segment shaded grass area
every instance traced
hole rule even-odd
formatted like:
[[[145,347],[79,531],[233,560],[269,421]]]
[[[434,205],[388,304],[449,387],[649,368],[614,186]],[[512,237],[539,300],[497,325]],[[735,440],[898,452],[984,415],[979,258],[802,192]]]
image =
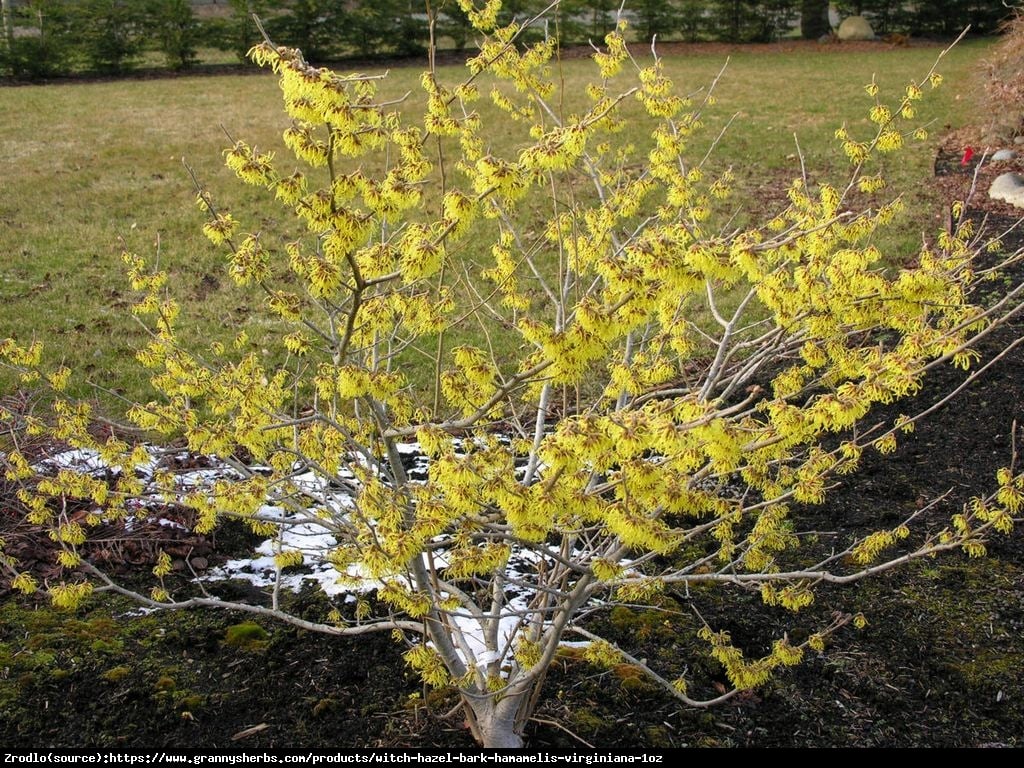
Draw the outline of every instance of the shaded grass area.
[[[174,294],[183,304],[182,339],[199,345],[246,330],[271,363],[283,358],[277,326],[260,319],[261,298],[234,286],[226,274],[223,256],[199,234],[204,216],[193,206],[194,187],[181,161],[184,157],[216,200],[227,206],[247,230],[271,233],[270,244],[279,246],[296,234],[286,214],[253,189],[240,186],[221,162],[221,151],[234,137],[285,156],[280,135],[286,124],[272,75],[90,83],[0,89],[0,177],[5,180],[0,206],[0,252],[7,256],[0,274],[0,329],[22,341],[45,340],[50,362],[64,362],[77,372],[77,394],[88,393],[84,380],[110,391],[108,406],[118,409],[117,395],[132,401],[148,398],[148,384],[132,353],[145,343],[145,332],[133,319],[119,255],[123,248],[136,251],[170,272]],[[814,180],[840,179],[847,169],[833,138],[834,129],[845,122],[855,134],[868,132],[867,110],[872,103],[861,87],[873,78],[896,99],[909,81],[922,79],[941,48],[934,45],[896,49],[880,45],[872,50],[802,49],[797,53],[733,52],[702,140],[694,144],[691,157],[698,162],[727,121],[733,122],[714,152],[713,168],[732,166],[739,178],[736,205],[725,215],[738,225],[784,205],[788,181],[801,173],[800,153]],[[935,231],[937,202],[925,184],[934,146],[924,142],[896,155],[886,167],[894,193],[906,190],[909,212],[899,236],[879,243],[896,264],[920,241],[921,231]],[[924,109],[938,127],[961,125],[971,117],[968,85],[973,66],[989,45],[981,40],[956,47],[941,67],[948,81]],[[707,86],[725,63],[725,52],[694,52],[667,56],[667,70],[684,92]],[[584,58],[562,62],[558,71],[570,95],[560,107],[571,112],[593,68]],[[418,66],[393,70],[383,90],[385,99],[409,92],[408,114],[417,115]],[[512,156],[523,146],[524,135],[502,118],[487,135],[494,154]],[[646,139],[631,120],[624,138],[643,149]],[[444,67],[440,79],[456,83],[462,68]],[[484,99],[480,104],[485,121],[497,115]],[[4,390],[16,385],[8,378],[0,378]]]

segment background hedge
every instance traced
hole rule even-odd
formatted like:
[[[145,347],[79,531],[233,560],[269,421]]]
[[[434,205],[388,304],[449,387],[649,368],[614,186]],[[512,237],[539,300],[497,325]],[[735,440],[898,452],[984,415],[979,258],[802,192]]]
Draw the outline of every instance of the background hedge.
[[[428,46],[430,21],[423,0],[3,0],[3,27],[0,45],[0,75],[30,80],[74,73],[118,74],[141,66],[183,69],[200,62],[214,62],[232,52],[240,61],[259,36],[251,14],[260,15],[275,42],[300,47],[310,61],[323,62],[354,56],[402,56],[420,53]],[[760,42],[791,36],[815,39],[830,32],[827,0],[631,0],[626,11],[637,39]],[[844,0],[832,4],[842,16],[861,14],[869,17],[877,33],[952,38],[970,23],[974,34],[994,34],[1013,11],[995,0],[931,0],[922,3],[899,0]],[[530,36],[554,35],[567,44],[599,40],[613,27],[620,0],[563,0],[553,23],[533,26]],[[471,30],[455,0],[432,2],[435,35],[440,47],[457,50],[473,46]],[[549,0],[506,0],[502,14],[506,21],[531,19]]]

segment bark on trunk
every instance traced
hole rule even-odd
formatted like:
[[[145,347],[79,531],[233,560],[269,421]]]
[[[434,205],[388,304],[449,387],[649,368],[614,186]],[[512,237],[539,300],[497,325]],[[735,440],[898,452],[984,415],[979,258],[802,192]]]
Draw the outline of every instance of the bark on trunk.
[[[502,698],[496,702],[489,698],[464,697],[464,704],[471,727],[475,737],[484,748],[512,749],[522,748],[525,744],[523,739],[516,729],[516,716],[524,694],[514,694]]]

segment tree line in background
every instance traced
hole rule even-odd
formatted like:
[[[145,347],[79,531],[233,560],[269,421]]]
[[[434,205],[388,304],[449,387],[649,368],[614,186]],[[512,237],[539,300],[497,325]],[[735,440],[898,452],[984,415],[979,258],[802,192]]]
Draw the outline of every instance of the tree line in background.
[[[259,36],[251,15],[260,15],[275,42],[300,48],[310,61],[329,61],[351,56],[407,56],[425,51],[430,37],[430,21],[441,48],[462,49],[473,45],[472,26],[455,0],[209,0],[3,0],[3,40],[0,50],[0,74],[22,78],[43,78],[75,72],[121,73],[139,66],[152,52],[163,56],[165,66],[179,71],[198,63],[202,50],[234,51],[241,61]],[[796,33],[813,40],[830,33],[828,0],[627,0],[626,11],[637,39],[702,41],[765,42]],[[995,0],[932,0],[923,3],[900,0],[847,0],[830,4],[842,16],[865,15],[879,34],[951,37],[970,24],[976,34],[994,34],[1012,9]],[[565,44],[599,40],[613,28],[621,0],[562,0],[556,12],[531,29],[532,36],[555,35]],[[551,0],[506,0],[502,12],[505,21],[533,19]]]

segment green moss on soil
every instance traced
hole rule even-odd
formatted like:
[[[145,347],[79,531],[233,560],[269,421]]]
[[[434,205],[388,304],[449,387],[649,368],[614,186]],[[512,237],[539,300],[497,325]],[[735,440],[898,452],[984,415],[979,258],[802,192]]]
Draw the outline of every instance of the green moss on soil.
[[[118,683],[128,678],[131,674],[131,669],[126,666],[117,666],[101,674],[101,677],[108,682],[113,683]]]
[[[242,650],[251,651],[263,651],[269,646],[270,635],[264,628],[254,622],[244,622],[227,627],[224,636],[225,645]]]

